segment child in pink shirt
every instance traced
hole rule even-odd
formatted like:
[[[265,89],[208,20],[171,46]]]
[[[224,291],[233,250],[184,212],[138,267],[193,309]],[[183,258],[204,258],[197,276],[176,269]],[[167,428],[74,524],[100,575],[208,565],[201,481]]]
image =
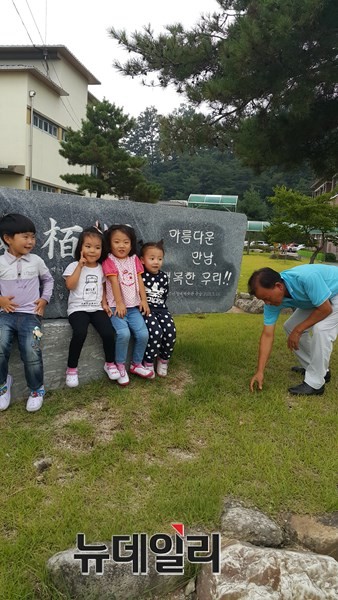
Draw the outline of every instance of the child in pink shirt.
[[[132,227],[125,225],[112,225],[105,233],[110,252],[107,259],[101,264],[107,281],[106,286],[107,300],[111,313],[111,322],[116,333],[115,358],[116,365],[120,373],[120,378],[116,381],[123,386],[128,385],[129,378],[125,368],[130,337],[132,332],[135,341],[132,356],[130,372],[144,378],[152,378],[152,371],[142,365],[143,356],[148,342],[148,331],[141,313],[148,315],[150,311],[146,298],[145,290],[142,278],[143,267],[136,253],[136,234]]]

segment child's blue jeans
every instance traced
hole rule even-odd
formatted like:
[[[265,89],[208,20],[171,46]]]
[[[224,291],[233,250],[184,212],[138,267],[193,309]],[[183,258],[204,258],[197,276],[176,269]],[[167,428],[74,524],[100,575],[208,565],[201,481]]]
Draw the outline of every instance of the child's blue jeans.
[[[30,390],[35,391],[39,389],[43,384],[43,368],[42,355],[40,345],[40,338],[34,334],[34,328],[39,328],[35,331],[41,332],[41,319],[36,315],[18,312],[14,313],[10,313],[0,312],[0,386],[6,383],[8,372],[8,364],[14,337],[17,336],[21,360],[23,361],[27,385]]]
[[[128,348],[131,332],[135,340],[132,356],[132,361],[137,364],[142,362],[144,354],[148,341],[148,331],[143,318],[138,307],[133,307],[131,308],[127,308],[127,312],[126,316],[122,318],[115,316],[111,316],[111,322],[116,333],[115,356],[115,363],[125,363],[127,358]],[[115,308],[110,308],[114,312]]]

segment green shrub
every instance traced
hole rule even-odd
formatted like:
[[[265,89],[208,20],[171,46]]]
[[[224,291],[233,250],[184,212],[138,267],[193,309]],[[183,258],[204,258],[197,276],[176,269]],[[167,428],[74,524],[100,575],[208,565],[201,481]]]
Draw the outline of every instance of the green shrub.
[[[303,249],[298,252],[298,254],[303,257],[310,259],[311,255],[312,257],[313,251],[311,250]],[[324,262],[325,260],[325,256],[323,252],[321,252],[317,254],[316,258],[316,262]]]
[[[336,262],[336,255],[334,253],[330,253],[330,252],[325,254],[325,262]]]

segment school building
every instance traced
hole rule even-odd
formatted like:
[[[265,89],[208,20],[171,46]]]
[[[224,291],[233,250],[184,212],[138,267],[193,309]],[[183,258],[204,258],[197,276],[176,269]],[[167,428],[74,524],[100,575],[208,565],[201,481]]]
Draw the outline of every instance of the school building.
[[[95,97],[88,91],[88,86],[101,84],[96,77],[63,45],[47,46],[0,46],[0,82],[1,87],[0,104],[0,187],[42,191],[49,192],[76,193],[76,186],[65,182],[59,177],[63,173],[86,173],[91,167],[72,166],[59,154],[60,142],[64,137],[67,126],[75,130],[81,129],[81,120],[86,118],[87,103],[95,101]]]

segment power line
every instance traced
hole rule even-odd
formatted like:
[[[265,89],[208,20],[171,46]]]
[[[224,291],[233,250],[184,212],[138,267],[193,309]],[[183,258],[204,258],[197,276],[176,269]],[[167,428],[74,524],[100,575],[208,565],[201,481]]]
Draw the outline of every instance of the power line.
[[[45,0],[45,39],[44,43],[47,44],[47,16],[48,4],[48,0]]]
[[[17,7],[14,1],[15,0],[12,0],[12,2],[19,17],[26,32],[30,40],[32,45],[35,46],[35,45],[31,37],[25,24]]]
[[[60,95],[60,99],[66,111],[78,128],[81,124],[81,123],[69,99],[67,98],[71,111],[72,109],[73,115],[71,114],[61,96]],[[33,47],[37,48],[32,39],[17,7],[14,0],[11,0],[30,40]],[[34,23],[37,30],[42,41],[43,46],[45,44],[31,9],[29,5],[28,0],[26,0],[26,3]],[[48,54],[46,54],[43,64],[46,70],[47,76],[49,76],[49,71]],[[51,65],[61,88],[63,87],[54,65],[52,63]],[[47,0],[46,1],[46,20],[45,31],[47,31]]]
[[[39,35],[42,42],[43,45],[44,43],[44,41],[41,34],[38,26],[36,22],[33,14],[29,4],[28,1],[29,0],[26,0],[26,4],[29,10],[29,11],[34,23]]]
[[[71,109],[73,113],[73,115],[70,113],[65,104],[62,97],[60,97],[61,102],[62,102],[64,107],[68,113],[71,118],[77,126],[80,126],[81,124],[75,111],[73,107],[68,97],[67,100]],[[52,63],[51,66],[59,83],[59,84],[63,89],[63,86],[61,82],[57,72],[54,65]]]

